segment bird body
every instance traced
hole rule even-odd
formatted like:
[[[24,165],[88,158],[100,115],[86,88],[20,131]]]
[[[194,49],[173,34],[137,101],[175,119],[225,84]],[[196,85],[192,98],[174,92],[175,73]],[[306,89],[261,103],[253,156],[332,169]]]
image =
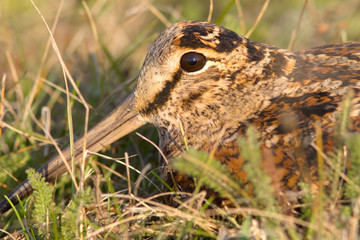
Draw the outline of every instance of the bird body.
[[[299,181],[304,181],[316,188],[318,171],[317,152],[314,147],[317,127],[322,130],[324,149],[329,152],[334,146],[334,131],[337,114],[344,97],[351,89],[355,92],[354,109],[359,108],[357,104],[360,75],[360,43],[335,44],[297,52],[292,52],[252,41],[239,36],[228,30],[211,24],[194,22],[184,22],[172,26],[160,36],[150,50],[141,73],[137,89],[137,109],[145,120],[153,124],[159,129],[160,147],[167,158],[178,156],[185,150],[185,142],[192,147],[210,152],[215,149],[215,157],[230,167],[230,171],[239,179],[246,183],[246,174],[243,169],[243,163],[237,141],[239,137],[244,137],[248,125],[253,125],[260,136],[264,160],[274,184],[282,190],[297,190]],[[205,56],[207,63],[199,70],[191,72],[182,69],[180,60],[174,62],[189,51]],[[354,121],[358,120],[358,111],[354,110],[351,115]],[[154,91],[149,97],[149,87]],[[184,134],[180,133],[182,126]],[[156,66],[161,66],[160,71]]]
[[[190,21],[177,23],[167,29],[159,36],[150,49],[140,72],[137,86],[132,95],[119,107],[104,120],[93,128],[87,136],[87,150],[96,151],[148,122],[152,124],[159,130],[160,148],[169,161],[186,150],[185,143],[192,148],[209,152],[213,151],[215,158],[228,166],[232,174],[246,185],[247,179],[238,139],[244,136],[249,125],[253,126],[258,134],[263,158],[262,166],[271,177],[273,185],[280,191],[298,190],[298,182],[303,181],[312,183],[316,189],[318,174],[317,151],[314,146],[317,137],[316,128],[321,129],[324,153],[333,150],[335,139],[334,134],[337,115],[345,95],[353,93],[351,117],[353,122],[351,130],[359,130],[360,43],[346,43],[330,45],[297,52],[293,52],[246,39],[227,29],[210,23]],[[64,165],[60,157],[55,157],[39,171],[50,181],[67,169],[57,167]],[[80,138],[75,145],[75,158],[79,161],[82,151],[81,145],[84,140]],[[11,197],[31,190],[31,186],[27,183],[13,192]],[[0,209],[5,209],[2,202]],[[70,149],[63,152],[68,154]],[[70,157],[65,157],[68,162]]]

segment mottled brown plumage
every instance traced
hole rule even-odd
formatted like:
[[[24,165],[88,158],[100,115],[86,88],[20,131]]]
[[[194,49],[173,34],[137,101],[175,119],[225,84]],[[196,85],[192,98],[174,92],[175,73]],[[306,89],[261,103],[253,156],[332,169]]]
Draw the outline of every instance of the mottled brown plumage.
[[[353,108],[351,115],[354,123],[353,130],[359,130],[360,47],[360,43],[345,43],[325,46],[297,52],[292,52],[252,41],[238,35],[227,29],[204,22],[180,22],[168,28],[160,35],[151,48],[144,62],[135,91],[123,104],[89,132],[87,149],[97,151],[147,122],[152,123],[159,131],[161,149],[168,159],[178,156],[185,150],[184,140],[180,130],[180,124],[185,132],[184,136],[188,145],[194,148],[210,151],[216,146],[215,155],[216,159],[229,166],[232,174],[246,183],[246,172],[242,169],[243,163],[237,142],[238,138],[244,135],[248,126],[253,125],[258,133],[264,160],[263,168],[269,173],[278,191],[284,192],[298,189],[298,181],[309,182],[313,188],[317,188],[317,153],[312,145],[315,141],[315,128],[321,126],[325,152],[334,148],[334,131],[336,116],[344,96],[350,92],[354,91]],[[55,157],[52,161],[39,170],[50,180],[66,171],[60,157]],[[10,195],[15,202],[14,194],[19,194],[23,198],[32,189],[27,181]],[[75,158],[79,161],[82,152],[82,138],[75,144]],[[180,189],[188,184],[187,179],[178,174]],[[64,150],[65,159],[69,161],[69,150]],[[7,208],[2,202],[1,211]]]

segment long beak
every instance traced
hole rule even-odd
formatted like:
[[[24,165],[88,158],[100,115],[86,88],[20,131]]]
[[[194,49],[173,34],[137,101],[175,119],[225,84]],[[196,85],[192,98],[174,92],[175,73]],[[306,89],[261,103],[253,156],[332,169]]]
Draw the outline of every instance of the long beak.
[[[86,150],[93,152],[97,152],[122,137],[137,129],[146,123],[140,119],[138,112],[134,110],[135,100],[133,92],[123,103],[114,110],[104,119],[89,131],[86,137]],[[63,150],[61,155],[56,156],[50,160],[41,168],[37,172],[41,173],[47,182],[52,182],[68,170],[64,162],[64,159],[70,165],[72,157],[70,147],[68,147]],[[22,200],[31,194],[33,190],[28,180],[26,180],[7,196],[15,206],[18,202],[17,196]],[[79,164],[83,156],[83,152],[84,136],[74,143],[73,153],[75,164]],[[6,212],[10,207],[9,202],[5,199],[0,202],[0,214]]]

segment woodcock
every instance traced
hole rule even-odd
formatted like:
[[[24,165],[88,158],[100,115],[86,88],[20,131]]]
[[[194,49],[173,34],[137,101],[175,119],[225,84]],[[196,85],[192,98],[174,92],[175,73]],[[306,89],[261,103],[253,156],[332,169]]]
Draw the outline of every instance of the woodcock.
[[[351,130],[355,131],[360,129],[360,43],[351,42],[324,46],[302,51],[294,52],[249,40],[225,28],[204,22],[179,22],[173,25],[160,34],[148,52],[138,79],[137,87],[127,99],[87,134],[86,149],[92,152],[96,152],[146,123],[151,123],[158,129],[160,140],[160,147],[168,160],[185,152],[184,137],[190,147],[211,152],[215,146],[215,158],[229,166],[232,174],[246,183],[246,173],[242,168],[243,163],[237,141],[239,137],[244,136],[248,126],[252,125],[258,133],[265,164],[274,184],[280,187],[281,191],[297,190],[299,181],[311,182],[316,188],[317,180],[317,152],[314,147],[316,127],[320,127],[322,131],[323,149],[326,153],[334,148],[334,131],[337,114],[344,96],[353,91],[353,106],[350,116],[352,120]],[[60,155],[55,157],[38,170],[48,181],[52,181],[68,170],[63,161],[71,161],[70,149],[66,148]],[[30,183],[26,181],[8,196],[13,202],[17,203],[16,194],[22,199],[33,192]],[[74,157],[77,163],[83,158],[83,137],[75,143]],[[1,213],[5,212],[10,205],[4,200],[0,206]],[[180,125],[184,131],[184,136],[181,134]]]

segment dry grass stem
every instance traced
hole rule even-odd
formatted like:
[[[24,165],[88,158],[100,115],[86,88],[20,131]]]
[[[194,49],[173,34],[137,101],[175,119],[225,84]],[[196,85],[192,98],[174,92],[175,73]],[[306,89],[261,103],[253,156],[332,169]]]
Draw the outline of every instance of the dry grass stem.
[[[18,75],[13,60],[9,51],[7,50],[6,49],[5,53],[10,69],[13,81],[14,81],[17,97],[19,100],[22,105],[24,103],[24,99],[23,90],[22,90]]]
[[[51,34],[48,39],[48,40],[46,44],[45,50],[42,56],[42,58],[39,66],[32,89],[29,96],[27,100],[27,102],[23,116],[22,121],[22,125],[24,125],[28,117],[30,110],[31,112],[31,107],[34,100],[37,92],[38,92],[40,77],[42,73],[45,62],[48,56],[48,55],[52,41],[51,38],[52,34]],[[50,29],[49,28],[50,33],[51,33],[55,32],[62,8],[63,4],[63,1],[60,1],[60,4],[56,13],[53,25],[50,31]],[[45,24],[46,24],[45,20],[36,6],[32,0],[30,0],[34,6],[37,10],[39,14],[42,18]]]
[[[5,112],[4,111],[4,107],[5,91],[6,75],[7,74],[3,74],[3,76],[1,82],[1,90],[0,107],[0,136],[0,138],[2,134],[3,120]]]
[[[42,81],[48,85],[61,92],[65,94],[67,94],[66,90],[52,82],[47,80],[47,79],[40,77],[41,82]],[[81,103],[81,99],[75,95],[71,93],[69,93],[70,97]],[[93,108],[90,104],[89,107],[90,109]]]
[[[207,19],[207,22],[211,22],[213,11],[213,0],[209,0],[209,11]]]
[[[293,52],[295,43],[298,33],[299,33],[302,21],[305,11],[306,7],[308,3],[308,0],[305,0],[301,11],[299,19],[297,25],[296,30],[292,32],[291,37],[291,38],[288,49]]]
[[[171,22],[169,22],[163,14],[155,7],[154,6],[149,0],[146,0],[146,5],[150,12],[155,16],[167,27],[171,26]]]
[[[245,37],[248,38],[249,38],[257,26],[260,22],[263,16],[266,11],[267,8],[270,1],[271,0],[266,0],[260,12],[257,17],[256,21],[255,22],[248,32],[246,33]]]
[[[239,18],[240,31],[242,35],[243,34],[244,34],[246,30],[246,26],[245,19],[243,11],[240,0],[235,0],[237,10]]]
[[[128,154],[129,153],[125,152],[125,156],[126,170],[127,176],[128,188],[128,192],[130,196],[133,196],[132,191],[131,180],[130,176],[129,163],[129,159]],[[132,200],[130,197],[130,205],[132,205]]]

